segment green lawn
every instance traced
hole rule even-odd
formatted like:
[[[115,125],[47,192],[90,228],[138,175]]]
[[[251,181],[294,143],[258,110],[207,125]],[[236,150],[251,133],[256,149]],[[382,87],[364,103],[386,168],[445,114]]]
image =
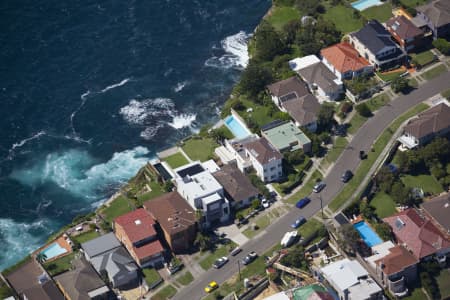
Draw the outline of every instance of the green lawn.
[[[73,252],[61,258],[60,258],[53,261],[44,263],[44,268],[46,269],[50,276],[54,276],[58,274],[62,273],[70,269],[71,267],[71,262],[76,254]]]
[[[271,116],[270,108],[267,106],[260,105],[248,100],[244,99],[241,98],[242,102],[245,107],[244,111],[239,111],[239,114],[244,120],[247,115],[249,117],[260,127],[269,123],[275,120],[275,118]],[[248,113],[246,110],[249,108],[252,108],[252,112]]]
[[[144,278],[147,284],[150,286],[156,282],[161,279],[161,278],[158,272],[153,268],[143,268],[142,271],[144,275]]]
[[[363,21],[359,18],[354,18],[353,14],[355,10],[350,7],[347,7],[343,5],[339,5],[328,8],[324,15],[324,19],[331,21],[335,24],[337,29],[343,33],[347,33],[355,31],[363,27]]]
[[[172,298],[176,293],[177,291],[178,290],[171,285],[168,285],[163,288],[157,293],[153,296],[150,298],[153,300],[164,300]]]
[[[166,161],[169,165],[171,167],[174,169],[184,165],[188,164],[189,162],[183,154],[178,152],[165,158],[164,161]]]
[[[322,177],[321,173],[317,170],[316,169],[309,179],[300,189],[300,190],[286,200],[289,203],[294,204],[299,200],[304,197],[305,197],[311,193],[317,179],[322,179]]]
[[[414,176],[410,175],[402,176],[401,179],[403,183],[407,186],[411,188],[420,188],[425,192],[427,192],[435,195],[440,193],[444,191],[441,185],[432,175],[427,175],[423,174],[421,175]]]
[[[377,96],[372,98],[365,102],[372,112],[376,111],[385,105],[390,102],[390,100],[389,96],[383,93],[384,94],[377,95]]]
[[[346,147],[348,144],[348,140],[344,137],[337,137],[335,140],[333,147],[327,154],[324,159],[324,167],[329,165],[337,160],[337,159]]]
[[[356,112],[350,121],[350,125],[348,129],[348,133],[352,134],[356,133],[361,126],[367,121],[367,118],[362,116],[358,113]]]
[[[400,0],[400,1],[404,6],[409,7],[416,7],[426,3],[428,1],[426,0]]]
[[[370,169],[392,136],[402,123],[409,118],[429,108],[425,103],[420,103],[399,117],[394,121],[391,124],[387,129],[383,131],[373,146],[374,152],[368,152],[368,158],[362,161],[357,170],[353,178],[346,184],[337,197],[335,197],[329,205],[329,208],[334,211],[340,208],[346,201],[350,199],[357,188],[362,182],[367,175]]]
[[[442,97],[444,97],[449,100],[450,100],[450,89],[449,89],[447,90],[446,90],[442,92],[441,93]]]
[[[303,238],[309,237],[309,236],[318,230],[324,225],[316,219],[312,218],[311,217],[306,223],[299,227],[298,232]]]
[[[438,284],[441,296],[442,299],[446,299],[450,298],[450,271],[447,269],[442,269],[439,275],[436,279]]]
[[[192,282],[194,279],[192,274],[188,271],[178,277],[176,281],[185,286]]]
[[[429,50],[425,51],[417,54],[415,53],[411,54],[411,56],[412,60],[417,61],[417,63],[421,66],[423,66],[429,64],[435,60],[435,57],[433,53]]]
[[[376,6],[371,7],[362,11],[361,14],[368,20],[375,19],[382,23],[382,22],[386,22],[388,19],[392,17],[392,6],[389,2],[382,5]]]
[[[421,286],[414,288],[409,296],[402,298],[404,300],[422,300],[427,299],[427,298],[424,292],[422,291]]]
[[[234,243],[230,244],[232,245],[221,245],[213,251],[209,253],[206,257],[199,262],[200,266],[205,270],[207,270],[211,268],[213,263],[219,258],[223,256],[228,256],[229,252],[229,248],[230,249],[234,248]]]
[[[427,71],[421,75],[424,79],[429,80],[433,79],[433,78],[437,77],[441,74],[446,72],[447,70],[447,69],[444,64],[443,66],[442,64],[438,66],[431,69]]]
[[[132,209],[132,204],[124,196],[120,196],[114,200],[111,204],[100,212],[104,216],[105,220],[111,223],[115,218],[126,213],[131,211]]]
[[[256,224],[258,227],[257,231],[252,228],[249,228],[243,231],[243,234],[249,238],[251,239],[263,230],[270,224],[270,220],[269,216],[265,215],[259,217],[257,217],[255,221],[251,220],[250,219],[249,224]]]
[[[203,162],[211,158],[214,152],[214,149],[219,146],[215,141],[209,138],[204,138],[200,139],[196,138],[191,138],[185,142],[182,148],[189,157],[193,160],[199,160]]]
[[[76,236],[70,237],[74,240],[81,244],[82,243],[86,242],[95,238],[101,235],[97,232],[98,231],[92,230],[78,235]]]
[[[272,10],[272,12],[270,16],[268,16],[267,21],[273,25],[277,30],[282,30],[283,26],[289,22],[293,20],[297,20],[300,19],[300,14],[299,10],[294,7],[283,6],[279,7],[280,6],[274,6]]]
[[[1,299],[5,299],[9,297],[14,295],[14,294],[13,290],[9,288],[3,280],[0,280],[0,297]]]
[[[382,192],[378,192],[372,200],[371,199],[370,205],[374,207],[379,218],[384,218],[392,215],[397,212],[395,208],[395,203],[393,199],[387,194]]]
[[[149,187],[150,185],[151,191],[138,196],[138,202],[141,204],[146,201],[157,197],[165,193],[165,191],[161,185],[159,183],[155,181],[152,181],[148,183]]]
[[[386,73],[378,72],[375,73],[383,80],[383,81],[388,82],[393,80],[397,78],[406,71],[402,70],[399,70],[401,71],[390,71]]]

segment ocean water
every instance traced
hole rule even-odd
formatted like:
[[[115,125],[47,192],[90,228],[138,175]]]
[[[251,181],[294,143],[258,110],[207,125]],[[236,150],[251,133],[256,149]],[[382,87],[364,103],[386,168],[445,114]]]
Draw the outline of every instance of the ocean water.
[[[0,129],[0,269],[12,264],[41,245],[50,234],[79,214],[93,210],[160,150],[199,129],[200,125],[218,120],[219,110],[248,60],[246,41],[270,5],[270,0],[207,0],[94,1],[40,0],[35,1],[7,0],[0,3]]]

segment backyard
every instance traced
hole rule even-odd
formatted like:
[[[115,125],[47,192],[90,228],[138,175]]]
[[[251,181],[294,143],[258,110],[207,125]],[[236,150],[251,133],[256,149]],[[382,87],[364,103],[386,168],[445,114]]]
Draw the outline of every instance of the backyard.
[[[111,202],[110,205],[101,210],[101,214],[103,215],[104,219],[110,223],[117,217],[126,213],[132,211],[133,207],[129,200],[125,197],[121,195]]]
[[[158,196],[159,196],[166,192],[165,191],[161,185],[157,182],[156,181],[152,181],[147,183],[147,184],[150,188],[152,190],[143,194],[138,195],[138,203],[141,204],[146,201],[157,197]]]
[[[355,11],[353,8],[347,7],[343,5],[336,5],[338,6],[333,6],[327,9],[326,13],[324,15],[324,19],[331,21],[335,24],[337,29],[343,33],[347,33],[355,31],[363,27],[363,22],[361,18],[355,16]]]
[[[375,19],[379,21],[381,23],[385,22],[390,18],[392,17],[392,6],[390,2],[385,3],[385,4],[377,6],[373,6],[369,8],[362,11],[361,14],[368,20]]]
[[[62,273],[70,269],[71,267],[71,262],[74,258],[75,256],[75,252],[73,252],[65,256],[50,262],[45,262],[43,265],[46,270],[49,274],[50,276],[54,276],[58,274]]]
[[[294,7],[282,6],[274,6],[272,10],[267,18],[267,21],[273,25],[277,30],[282,30],[283,26],[289,22],[293,20],[296,20],[300,18],[300,14],[299,10]]]
[[[193,137],[185,141],[182,147],[184,151],[189,157],[190,159],[195,160],[205,161],[211,159],[213,155],[215,148],[219,146],[215,141],[210,138]]]
[[[374,207],[375,209],[376,215],[380,218],[384,218],[392,215],[396,213],[397,211],[395,207],[395,203],[393,199],[387,194],[383,192],[380,192],[375,195],[375,197],[370,201],[370,205]]]
[[[431,175],[422,174],[420,175],[406,175],[401,177],[402,182],[408,187],[413,188],[421,188],[425,193],[429,193],[435,195],[440,193],[444,191],[440,183]]]
[[[169,165],[171,168],[175,169],[181,166],[185,165],[189,163],[188,161],[182,153],[178,152],[165,158],[164,159]]]
[[[100,236],[99,232],[95,231],[96,230],[93,230],[82,233],[76,236],[72,236],[71,238],[81,244]]]

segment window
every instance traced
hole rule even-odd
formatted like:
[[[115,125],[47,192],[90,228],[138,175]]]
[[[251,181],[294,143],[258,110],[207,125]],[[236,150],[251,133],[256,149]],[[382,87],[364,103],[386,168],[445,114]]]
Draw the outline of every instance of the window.
[[[275,167],[271,167],[270,170],[271,171],[275,170],[277,168]]]

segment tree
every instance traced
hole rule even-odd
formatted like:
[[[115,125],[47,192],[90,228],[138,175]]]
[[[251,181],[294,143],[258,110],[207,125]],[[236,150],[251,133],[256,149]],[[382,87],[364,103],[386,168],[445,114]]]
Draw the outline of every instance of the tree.
[[[364,217],[364,218],[369,219],[370,219],[374,216],[375,212],[375,208],[368,203],[367,199],[360,201],[360,207],[359,205],[360,211]]]
[[[405,186],[404,185],[401,181],[397,180],[397,182],[396,180],[392,186],[392,187],[390,195],[394,198],[397,203],[401,205],[405,205],[409,206],[413,204],[410,189]]]
[[[277,32],[273,26],[267,21],[263,20],[256,30],[255,35],[255,39],[256,49],[255,53],[258,60],[267,61],[271,61],[276,55],[283,54],[286,50],[286,46]]]
[[[332,126],[334,122],[334,106],[330,104],[326,103],[321,106],[319,111],[317,115],[317,118],[318,128],[320,132],[325,131],[329,131],[329,130]]]
[[[450,55],[450,42],[442,38],[438,38],[432,42],[433,46],[437,48],[442,54],[446,55]]]
[[[250,60],[250,61],[246,69],[243,71],[239,85],[239,91],[243,94],[250,95],[248,96],[256,97],[260,92],[264,91],[265,87],[272,81],[272,74],[268,68],[257,64],[254,60]]]
[[[295,42],[297,32],[298,32],[301,27],[301,20],[297,19],[298,20],[293,20],[289,22],[283,27],[284,39],[286,43],[287,44],[291,44]]]
[[[393,236],[392,231],[389,225],[385,223],[380,223],[375,225],[375,229],[380,238],[386,241],[392,240],[393,238]]]
[[[254,210],[258,209],[260,207],[261,203],[262,202],[258,199],[253,199],[255,200],[252,200],[251,204],[251,208]]]
[[[387,166],[383,166],[376,175],[374,179],[374,180],[376,184],[380,189],[382,191],[389,194],[391,190],[393,182],[395,181],[395,177],[394,175]]]
[[[410,88],[408,80],[402,77],[398,77],[393,80],[392,79],[391,86],[392,90],[396,93],[400,92],[404,93]]]
[[[288,254],[284,256],[281,260],[281,263],[289,267],[299,268],[306,269],[307,264],[304,257],[304,251],[303,247],[299,246],[295,246],[290,250]]]
[[[371,117],[372,115],[372,113],[370,109],[367,105],[366,103],[362,103],[356,106],[356,110],[361,116],[366,117]]]
[[[168,180],[164,183],[163,187],[164,191],[168,192],[172,191],[172,190],[174,186],[173,182],[169,180]]]
[[[203,251],[210,250],[212,247],[212,242],[210,237],[199,232],[197,235],[195,242],[199,247],[201,251]]]
[[[39,252],[41,253],[37,254],[36,259],[39,263],[43,264],[47,259],[47,255],[45,253]]]
[[[291,165],[295,165],[300,164],[304,162],[305,158],[304,152],[300,149],[297,150],[285,153],[284,156],[285,160]]]
[[[346,249],[343,249],[352,252],[358,249],[358,243],[360,239],[360,235],[359,234],[353,226],[352,224],[345,224],[341,226],[340,230]]]

